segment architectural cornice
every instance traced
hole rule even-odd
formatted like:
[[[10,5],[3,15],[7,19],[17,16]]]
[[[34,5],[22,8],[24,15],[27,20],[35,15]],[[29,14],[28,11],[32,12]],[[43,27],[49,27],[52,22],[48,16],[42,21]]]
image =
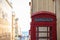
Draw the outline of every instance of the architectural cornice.
[[[13,8],[11,4],[10,4],[8,0],[6,0],[6,1],[11,8]]]

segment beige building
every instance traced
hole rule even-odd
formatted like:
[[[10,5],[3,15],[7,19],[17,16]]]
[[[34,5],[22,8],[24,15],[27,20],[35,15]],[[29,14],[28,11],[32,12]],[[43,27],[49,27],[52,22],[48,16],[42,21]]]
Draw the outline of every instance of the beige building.
[[[56,9],[57,21],[57,39],[60,40],[60,0],[56,0]]]
[[[31,9],[32,13],[39,11],[48,11],[56,13],[55,12],[55,1],[51,0],[31,0],[32,2]]]
[[[0,40],[8,40],[9,39],[10,40],[11,35],[10,37],[10,35],[9,24],[7,20],[2,18],[0,18],[0,38],[1,36]]]
[[[0,40],[12,40],[12,34],[11,36],[12,32],[11,33],[12,29],[12,25],[11,27],[12,23],[11,25],[12,20],[11,15],[12,17],[12,7],[9,1],[7,0],[0,0]],[[9,15],[9,16],[8,17],[8,15]]]
[[[56,13],[57,19],[57,40],[60,40],[60,0],[31,0],[30,7],[31,5],[31,13],[37,12],[40,11],[47,11],[51,12]]]

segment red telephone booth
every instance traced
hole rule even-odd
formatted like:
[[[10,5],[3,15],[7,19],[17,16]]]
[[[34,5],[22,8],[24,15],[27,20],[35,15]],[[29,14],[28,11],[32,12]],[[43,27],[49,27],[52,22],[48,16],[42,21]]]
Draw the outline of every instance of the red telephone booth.
[[[57,26],[56,21],[56,15],[53,13],[45,11],[40,12],[32,13],[31,19],[32,17],[32,19],[30,31],[30,36],[31,40],[57,40],[57,29],[56,24]]]

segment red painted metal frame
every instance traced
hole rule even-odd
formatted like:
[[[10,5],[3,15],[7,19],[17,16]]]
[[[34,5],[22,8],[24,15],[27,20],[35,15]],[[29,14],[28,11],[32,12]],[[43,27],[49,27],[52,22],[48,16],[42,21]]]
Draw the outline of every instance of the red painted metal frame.
[[[52,28],[51,33],[51,40],[57,40],[57,29],[56,24],[57,26],[56,21],[57,21],[56,18],[56,14],[55,14],[51,12],[46,11],[42,11],[40,12],[32,13],[31,17],[32,19],[30,31],[31,40],[36,40],[36,27],[40,26],[44,26],[51,27]],[[51,22],[38,22],[34,21],[34,18],[44,18],[42,17],[48,18],[52,18],[54,20]]]

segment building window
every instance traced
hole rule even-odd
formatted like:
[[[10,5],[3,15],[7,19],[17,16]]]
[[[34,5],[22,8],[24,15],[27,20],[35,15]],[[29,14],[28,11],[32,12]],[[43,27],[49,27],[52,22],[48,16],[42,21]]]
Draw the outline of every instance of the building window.
[[[50,27],[36,27],[36,40],[51,40],[50,36],[51,37],[50,33],[51,35],[50,31]]]

